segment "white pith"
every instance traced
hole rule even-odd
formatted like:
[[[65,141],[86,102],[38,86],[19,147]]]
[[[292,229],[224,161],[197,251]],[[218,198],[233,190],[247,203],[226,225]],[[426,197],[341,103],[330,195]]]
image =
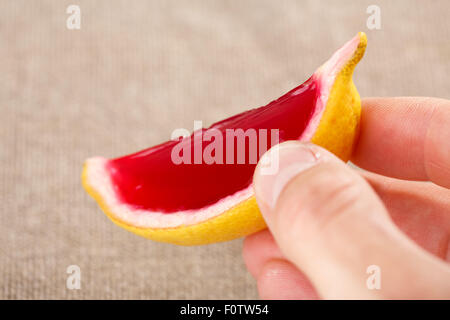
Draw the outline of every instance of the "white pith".
[[[247,200],[253,196],[253,190],[252,185],[229,196],[220,200],[216,203],[200,209],[181,211],[173,213],[165,213],[134,208],[134,207],[121,202],[114,189],[114,186],[106,166],[108,162],[106,158],[96,157],[87,160],[86,167],[86,183],[102,198],[104,205],[106,205],[110,214],[113,214],[115,218],[125,223],[136,227],[145,228],[172,228],[182,226],[194,225],[215,217],[221,214],[242,202]],[[337,75],[342,68],[353,55],[359,43],[359,34],[334,53],[332,57],[315,72],[313,76],[318,83],[321,95],[317,100],[314,113],[310,121],[299,139],[301,141],[309,141],[313,136],[320,121],[327,102],[329,93]],[[299,92],[293,92],[292,95],[299,94]]]

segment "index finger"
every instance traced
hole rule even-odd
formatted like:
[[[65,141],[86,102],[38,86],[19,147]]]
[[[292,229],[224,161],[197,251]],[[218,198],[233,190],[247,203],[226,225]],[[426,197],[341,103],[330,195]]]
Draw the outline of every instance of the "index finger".
[[[383,175],[401,179],[431,181],[439,185],[450,188],[450,101],[436,98],[414,97],[400,97],[396,98],[369,98],[362,101],[361,133],[351,161],[360,167]]]

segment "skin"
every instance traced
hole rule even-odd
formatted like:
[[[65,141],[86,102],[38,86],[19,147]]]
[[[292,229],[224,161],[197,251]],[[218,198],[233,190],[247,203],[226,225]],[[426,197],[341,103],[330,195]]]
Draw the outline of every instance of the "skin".
[[[450,149],[450,101],[439,98],[403,98],[372,98],[363,100],[360,137],[351,161],[362,169],[351,168],[322,148],[295,142],[288,148],[282,146],[280,150],[280,173],[287,160],[300,163],[308,152],[316,157],[316,162],[300,171],[285,183],[274,203],[267,195],[274,189],[270,179],[260,174],[259,164],[255,172],[254,183],[256,199],[269,229],[247,237],[244,242],[243,255],[247,268],[256,280],[261,299],[450,299]],[[379,266],[381,273],[381,289],[369,290],[365,282],[370,275],[366,271],[369,265]]]

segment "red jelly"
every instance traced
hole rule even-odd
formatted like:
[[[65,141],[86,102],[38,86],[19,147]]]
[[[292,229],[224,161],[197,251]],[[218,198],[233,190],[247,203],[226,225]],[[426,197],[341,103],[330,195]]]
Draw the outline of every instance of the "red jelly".
[[[298,139],[304,131],[315,110],[318,92],[317,83],[311,78],[306,82],[265,106],[247,111],[216,123],[207,129],[196,130],[190,137],[181,138],[177,141],[169,141],[134,154],[109,161],[108,167],[116,191],[122,201],[137,208],[166,213],[203,208],[250,186],[257,160],[265,151],[278,142],[276,138],[277,132],[279,142]]]

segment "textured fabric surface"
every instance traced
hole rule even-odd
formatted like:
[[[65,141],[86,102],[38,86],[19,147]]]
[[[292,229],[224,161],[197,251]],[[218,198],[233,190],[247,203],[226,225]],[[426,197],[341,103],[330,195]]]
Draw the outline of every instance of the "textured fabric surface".
[[[342,44],[359,31],[366,31],[369,41],[366,55],[356,70],[355,82],[362,96],[425,95],[449,98],[450,68],[450,1],[272,1],[266,0],[222,1],[117,1],[113,0],[95,1],[16,1],[0,0],[0,299],[87,298],[151,298],[155,299],[190,298],[257,298],[256,284],[245,269],[241,256],[242,240],[200,247],[177,247],[140,238],[113,225],[80,187],[81,166],[85,158],[96,155],[112,157],[132,152],[168,139],[175,128],[192,129],[194,120],[202,120],[205,125],[248,108],[265,104],[303,81]],[[81,290],[66,290],[66,268],[73,264],[81,267]],[[366,30],[367,7],[372,4],[381,6],[381,30]],[[66,9],[69,4],[78,4],[81,9],[81,30],[68,30]]]

